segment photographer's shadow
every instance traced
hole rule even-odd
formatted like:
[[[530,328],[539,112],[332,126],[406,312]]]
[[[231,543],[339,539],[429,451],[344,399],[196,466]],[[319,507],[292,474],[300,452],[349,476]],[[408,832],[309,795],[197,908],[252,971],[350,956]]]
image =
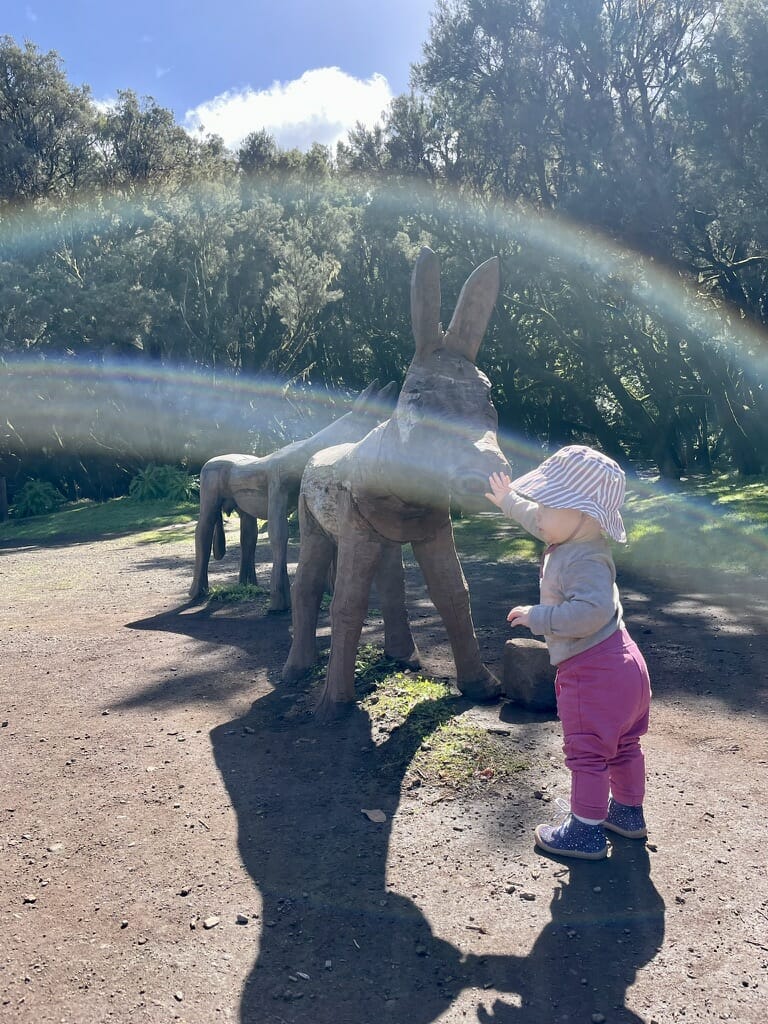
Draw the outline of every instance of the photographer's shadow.
[[[428,1024],[446,1010],[459,986],[470,981],[460,950],[434,936],[426,919],[411,900],[387,889],[386,870],[391,826],[399,801],[403,775],[425,733],[405,727],[394,732],[380,746],[373,741],[369,716],[357,706],[339,721],[323,726],[302,710],[302,692],[281,687],[255,702],[250,713],[211,732],[214,754],[238,820],[240,856],[262,896],[259,956],[244,989],[241,1007],[242,1023],[375,1024],[383,1020]],[[430,720],[432,728],[466,706],[458,699],[445,699]],[[385,822],[371,821],[362,810],[383,810]]]
[[[479,1006],[477,1019],[553,1024],[552,1002],[596,1008],[596,999],[619,1005],[636,968],[653,956],[663,933],[663,909],[648,876],[647,854],[639,844],[602,865],[576,864],[553,904],[553,918],[527,957],[463,955],[458,948],[434,935],[421,910],[406,896],[390,891],[386,875],[391,825],[398,806],[403,775],[426,733],[407,724],[375,744],[368,715],[357,706],[338,722],[322,726],[307,713],[303,691],[281,687],[255,702],[247,714],[211,732],[215,759],[237,816],[239,853],[262,898],[258,958],[243,988],[240,1024],[429,1024],[444,1014],[462,988],[488,985],[518,994],[519,1007],[498,1000],[490,1016]],[[467,705],[453,698],[441,701],[426,730],[448,719]],[[363,809],[384,811],[385,822],[370,821]],[[635,1021],[631,1015],[609,1020]]]

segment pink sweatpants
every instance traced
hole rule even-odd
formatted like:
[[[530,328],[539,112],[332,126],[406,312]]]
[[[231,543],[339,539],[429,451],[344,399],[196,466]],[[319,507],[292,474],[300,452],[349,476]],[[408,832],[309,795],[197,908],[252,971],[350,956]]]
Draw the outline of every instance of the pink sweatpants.
[[[560,663],[557,668],[555,684],[558,714],[563,726],[565,762],[571,773],[571,811],[584,818],[602,820],[607,814],[609,794],[623,804],[642,805],[645,789],[645,762],[639,739],[648,730],[651,689],[647,668],[642,655],[626,630],[620,629],[597,645]]]

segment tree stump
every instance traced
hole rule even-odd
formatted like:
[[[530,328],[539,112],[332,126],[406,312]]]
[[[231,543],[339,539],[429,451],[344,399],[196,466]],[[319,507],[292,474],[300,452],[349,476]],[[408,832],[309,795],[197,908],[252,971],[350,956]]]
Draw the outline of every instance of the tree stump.
[[[550,712],[556,710],[556,701],[554,687],[555,667],[550,664],[547,645],[541,641],[530,638],[521,637],[507,640],[504,647],[502,685],[504,695],[514,703],[533,711],[542,712]]]

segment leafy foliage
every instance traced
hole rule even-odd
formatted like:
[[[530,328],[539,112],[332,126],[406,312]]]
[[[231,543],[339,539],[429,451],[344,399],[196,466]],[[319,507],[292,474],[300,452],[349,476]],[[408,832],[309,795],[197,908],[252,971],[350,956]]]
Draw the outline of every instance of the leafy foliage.
[[[27,481],[16,496],[12,511],[14,516],[19,519],[43,515],[53,512],[63,504],[65,499],[59,490],[48,482],[35,479]]]
[[[429,34],[408,95],[398,96],[375,129],[358,126],[334,154],[317,144],[306,153],[281,150],[266,132],[254,133],[232,154],[216,138],[188,136],[168,111],[125,90],[107,113],[68,81],[58,56],[5,38],[0,41],[0,318],[0,359],[12,364],[0,380],[0,469],[12,495],[28,477],[48,478],[73,498],[124,494],[137,467],[151,462],[197,466],[221,451],[254,451],[291,440],[290,401],[297,386],[358,389],[373,379],[398,379],[411,357],[409,274],[421,244],[440,252],[446,305],[454,301],[468,269],[494,253],[502,256],[503,290],[480,358],[493,380],[502,428],[547,447],[576,440],[595,444],[626,463],[651,463],[666,479],[731,467],[747,477],[768,471],[768,401],[764,331],[768,321],[768,240],[765,109],[768,92],[768,0],[437,0]],[[283,407],[237,391],[253,379],[269,380]],[[186,389],[169,386],[162,374],[171,367],[196,382]]]
[[[181,502],[190,500],[197,492],[199,485],[187,472],[171,465],[156,465],[152,463],[140,470],[130,483],[129,492],[130,497],[138,501],[159,501]]]

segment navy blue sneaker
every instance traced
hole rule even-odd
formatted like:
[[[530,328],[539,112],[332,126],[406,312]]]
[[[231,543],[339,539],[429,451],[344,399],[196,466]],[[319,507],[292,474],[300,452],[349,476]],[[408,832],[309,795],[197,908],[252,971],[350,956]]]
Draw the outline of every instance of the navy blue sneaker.
[[[600,825],[590,825],[581,821],[569,812],[567,816],[558,826],[542,824],[538,825],[535,830],[536,843],[542,850],[559,856],[593,860],[604,859],[607,855],[607,844],[605,835]]]
[[[634,806],[623,804],[610,797],[607,817],[603,823],[603,827],[624,837],[634,839],[647,838],[647,830],[642,805]]]

